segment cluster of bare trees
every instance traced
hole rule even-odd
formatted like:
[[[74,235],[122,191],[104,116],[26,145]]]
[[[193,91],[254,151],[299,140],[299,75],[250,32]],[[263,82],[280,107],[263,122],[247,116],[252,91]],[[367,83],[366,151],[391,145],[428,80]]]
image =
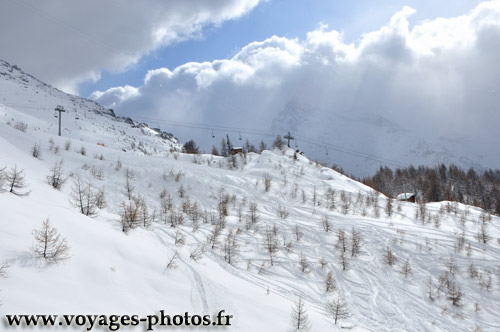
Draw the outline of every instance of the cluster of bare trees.
[[[387,265],[392,266],[396,263],[397,259],[396,255],[393,252],[391,247],[389,246],[387,246],[384,252],[383,257],[384,260]]]
[[[126,233],[130,230],[140,226],[146,228],[158,220],[159,220],[166,224],[168,220],[168,212],[172,212],[172,201],[170,195],[164,190],[160,195],[160,203],[159,214],[154,206],[152,211],[143,196],[135,194],[135,186],[133,182],[135,176],[135,172],[129,168],[125,168],[124,172],[125,180],[124,189],[123,193],[125,197],[120,206],[120,221],[122,231]],[[176,214],[173,214],[170,219],[173,227],[182,222],[179,222]],[[115,169],[118,171],[123,167],[119,160]]]
[[[353,227],[351,231],[351,235],[350,237],[341,229],[337,231],[337,242],[336,247],[340,254],[339,258],[340,264],[343,270],[347,270],[349,267],[349,257],[353,258],[359,255],[360,253],[363,238],[360,232]],[[350,250],[350,256],[348,255]]]
[[[442,297],[450,301],[453,306],[459,307],[463,307],[464,294],[458,283],[457,277],[459,273],[458,265],[454,257],[451,257],[446,261],[445,266],[446,270],[435,280],[431,275],[426,284],[427,297],[432,301]],[[483,289],[489,292],[493,290],[493,279],[491,271],[480,271],[473,261],[467,268],[467,277],[472,280],[476,280],[481,289]],[[475,308],[476,312],[480,311],[476,302]]]
[[[479,229],[477,233],[477,238],[478,242],[485,244],[486,244],[491,240],[491,236],[489,231],[488,229],[488,225],[491,220],[491,216],[482,213],[479,218]]]
[[[182,170],[178,170],[176,171],[172,168],[168,169],[170,170],[165,170],[163,173],[163,178],[165,181],[169,181],[172,179],[176,180],[175,181],[175,182],[179,182],[185,174],[184,173]]]
[[[322,218],[322,227],[326,233],[331,232],[333,230],[333,226],[331,221],[328,215],[326,213]]]
[[[223,249],[224,255],[224,259],[228,264],[233,265],[238,261],[239,257],[239,245],[236,234],[233,234],[233,230],[231,229],[228,233],[225,240]]]
[[[479,285],[481,289],[484,289],[488,291],[491,291],[493,287],[493,280],[492,273],[489,271],[481,271],[475,266],[473,262],[469,265],[469,266],[467,270],[468,277],[473,280],[476,280]],[[500,281],[500,266],[498,269],[498,275]]]
[[[18,121],[14,124],[14,128],[22,132],[26,133],[26,132],[28,128],[28,124],[22,121]]]
[[[447,271],[442,275],[440,276],[435,287],[433,283],[432,277],[430,277],[427,286],[428,296],[433,302],[437,296],[439,297],[444,294],[445,298],[451,301],[454,306],[461,306],[464,304],[462,302],[464,294],[461,290],[456,281],[454,277],[450,275],[451,274]]]
[[[50,169],[50,173],[47,177],[47,183],[57,190],[61,190],[63,186],[67,179],[67,178],[64,173],[63,166],[62,168],[63,162],[63,160],[59,160],[61,161],[55,163]]]
[[[258,207],[256,203],[255,202],[251,202],[248,208],[248,212],[246,216],[246,226],[248,230],[260,220],[260,215]]]
[[[140,208],[141,210],[140,200],[134,200],[130,200],[126,202],[122,202],[120,216],[121,223],[122,227],[122,231],[126,233],[129,230],[135,228],[141,224],[140,219]]]
[[[31,153],[34,158],[41,159],[42,157],[41,147],[40,144],[36,143],[32,146]]]
[[[266,228],[264,241],[264,245],[269,257],[269,261],[272,267],[274,265],[276,254],[278,250],[277,233],[277,229],[276,227],[270,228],[268,225]]]
[[[343,189],[340,193],[341,208],[341,212],[344,214],[347,214],[350,210],[351,205],[352,201],[350,194],[345,192]]]
[[[207,238],[207,242],[210,246],[212,250],[213,249],[218,245],[218,239],[219,237],[222,233],[222,231],[225,227],[225,223],[220,220],[214,224],[213,228],[210,232],[208,237]]]
[[[341,320],[345,320],[351,316],[349,308],[345,299],[340,293],[337,293],[332,300],[328,300],[325,304],[324,308],[324,312],[327,318],[333,322],[336,326]],[[291,326],[294,331],[309,331],[311,328],[311,324],[303,298],[299,297],[292,307],[291,317]]]
[[[85,215],[90,217],[94,217],[98,215],[98,211],[106,206],[106,199],[105,194],[104,187],[98,188],[95,187],[89,182],[84,181],[79,175],[76,175],[73,181],[73,185],[71,189],[70,196],[70,201],[72,205],[78,208],[79,212]]]
[[[288,193],[292,199],[300,199],[303,204],[309,203],[314,207],[320,206],[331,211],[338,211],[343,214],[354,214],[358,213],[363,216],[367,216],[371,209],[372,215],[377,218],[380,218],[382,209],[379,204],[379,199],[380,193],[376,191],[372,191],[368,194],[364,194],[360,191],[356,194],[341,190],[338,192],[329,186],[322,190],[314,186],[312,194],[308,194],[304,189],[299,189],[298,183],[293,183]],[[383,210],[389,218],[394,214],[393,200],[387,199]],[[299,171],[296,175],[298,177],[302,176],[303,171]],[[285,183],[287,183],[285,173]],[[328,224],[325,224],[328,230]]]

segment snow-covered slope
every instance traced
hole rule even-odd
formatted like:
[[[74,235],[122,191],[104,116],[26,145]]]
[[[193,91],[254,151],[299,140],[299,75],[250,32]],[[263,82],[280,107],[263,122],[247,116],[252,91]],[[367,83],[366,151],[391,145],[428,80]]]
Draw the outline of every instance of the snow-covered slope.
[[[103,110],[92,112],[82,106],[78,121],[67,114],[62,137],[58,137],[51,106],[44,110],[41,106],[53,103],[72,109],[66,95],[52,96],[47,92],[46,99],[32,99],[30,109],[20,106],[22,99],[0,106],[0,167],[24,169],[30,195],[23,198],[4,191],[0,195],[0,264],[8,262],[8,277],[0,280],[0,314],[125,314],[152,315],[163,309],[170,314],[215,314],[221,310],[235,317],[227,331],[293,331],[290,317],[294,303],[302,296],[312,331],[339,330],[343,327],[356,331],[497,331],[500,327],[500,218],[484,215],[479,209],[449,202],[433,203],[425,206],[393,201],[391,217],[385,211],[387,199],[369,188],[334,171],[316,164],[290,150],[271,151],[226,159],[209,155],[188,155],[176,152],[177,142],[159,138],[155,133],[119,120]],[[34,242],[33,229],[39,229],[46,217],[68,241],[71,257],[57,264],[48,264],[30,252]],[[107,204],[93,219],[82,214],[69,200],[77,176],[105,192]],[[132,196],[147,204],[148,218],[156,220],[145,227],[140,224],[124,233],[120,222],[123,204],[130,204],[126,189],[127,173]],[[325,314],[325,302],[344,296],[351,316],[335,325]],[[61,190],[55,190],[46,182],[52,166],[60,160],[68,180]],[[2,80],[1,99],[11,100],[20,91]],[[453,305],[448,296],[454,282],[464,295],[460,306]],[[326,293],[324,281],[331,270],[337,289]],[[352,251],[353,231],[361,236],[359,254]],[[476,237],[481,229],[486,229],[490,238],[485,244]],[[387,264],[386,254],[389,247],[397,258],[392,266]],[[33,96],[42,94],[45,88],[27,84]],[[41,159],[32,157],[31,149],[37,143],[41,148]],[[338,240],[342,230],[347,235],[345,253]],[[407,261],[412,270],[406,276],[401,272]],[[167,266],[176,252],[175,269]],[[325,217],[331,223],[329,232],[324,230]],[[125,327],[121,330],[146,330],[144,325],[139,328]],[[258,217],[251,223],[252,206]],[[235,253],[228,263],[228,247]],[[429,279],[432,283],[432,301],[429,297]],[[273,253],[267,251],[270,240]]]
[[[139,151],[146,154],[156,154],[166,150],[179,150],[181,146],[177,139],[170,134],[157,129],[153,129],[142,123],[138,123],[128,118],[116,117],[113,110],[105,108],[91,100],[67,94],[44,83],[24,72],[16,66],[12,66],[7,62],[0,60],[0,104],[3,105],[2,111],[3,122],[13,125],[19,121],[32,122],[34,126],[33,130],[40,130],[45,133],[58,134],[58,121],[55,111],[57,105],[63,106],[66,112],[62,114],[62,135],[75,140],[81,140],[94,143],[103,143],[107,146],[116,149]]]

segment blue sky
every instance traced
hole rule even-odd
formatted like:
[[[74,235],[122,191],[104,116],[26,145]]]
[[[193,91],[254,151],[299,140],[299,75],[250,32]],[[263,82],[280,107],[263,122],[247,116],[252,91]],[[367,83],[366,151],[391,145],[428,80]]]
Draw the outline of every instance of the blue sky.
[[[230,58],[244,46],[254,41],[261,41],[274,35],[285,37],[304,39],[307,32],[313,31],[320,24],[327,24],[329,28],[344,32],[344,42],[357,42],[362,34],[375,30],[387,23],[391,16],[406,4],[418,10],[412,18],[412,23],[442,17],[450,17],[466,13],[482,1],[474,0],[421,0],[417,1],[391,0],[380,1],[360,0],[351,1],[329,0],[270,0],[259,5],[242,17],[224,22],[217,26],[212,24],[203,28],[200,36],[160,48],[143,57],[135,64],[129,66],[122,72],[102,71],[100,79],[96,82],[87,81],[80,84],[77,89],[80,95],[87,97],[94,91],[104,91],[111,87],[127,85],[141,86],[148,70],[165,67],[171,70],[180,65],[190,62],[199,62]]]

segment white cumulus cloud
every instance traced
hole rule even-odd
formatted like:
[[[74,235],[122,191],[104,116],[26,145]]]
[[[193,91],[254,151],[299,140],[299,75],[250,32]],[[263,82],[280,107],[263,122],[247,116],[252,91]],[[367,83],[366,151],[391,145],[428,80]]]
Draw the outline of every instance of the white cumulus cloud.
[[[114,107],[122,114],[182,121],[210,123],[231,126],[270,129],[273,122],[292,101],[305,105],[310,114],[306,121],[315,124],[315,134],[319,137],[327,134],[335,124],[331,117],[353,117],[380,116],[423,137],[465,137],[473,151],[481,146],[499,150],[491,140],[491,136],[498,136],[496,127],[500,120],[500,65],[500,1],[490,1],[482,3],[470,12],[458,17],[442,18],[411,24],[411,17],[415,10],[406,6],[389,20],[388,24],[375,31],[364,34],[355,44],[343,42],[342,33],[321,25],[302,40],[273,36],[263,41],[251,43],[241,49],[233,58],[202,63],[187,63],[172,70],[158,69],[148,73],[144,84],[132,92],[115,88],[91,95],[99,102]],[[179,132],[187,137],[198,135],[193,132]],[[353,135],[363,135],[352,128]]]

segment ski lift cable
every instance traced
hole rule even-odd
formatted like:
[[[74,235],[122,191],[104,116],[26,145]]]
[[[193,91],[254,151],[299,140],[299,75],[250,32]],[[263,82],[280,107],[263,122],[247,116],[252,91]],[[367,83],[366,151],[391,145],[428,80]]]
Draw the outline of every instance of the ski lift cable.
[[[269,132],[258,129],[250,128],[236,127],[230,126],[232,127],[213,124],[194,123],[190,122],[180,121],[169,120],[153,118],[141,116],[131,116],[129,117],[137,119],[141,121],[148,120],[160,121],[161,122],[171,124],[180,124],[200,126],[205,128],[219,130],[231,129],[232,130],[241,130],[242,132],[247,131],[252,131],[256,132],[269,133]]]
[[[250,128],[241,128],[210,124],[193,123],[187,122],[166,120],[162,119],[140,116],[130,116],[138,121],[155,121],[160,127],[160,123],[174,126],[192,128],[212,131],[212,138],[215,138],[214,129],[217,130],[240,134],[242,133],[250,135],[254,135],[270,137],[275,137],[277,133],[272,133],[260,129]],[[398,167],[404,167],[408,166],[401,162],[372,154],[358,151],[311,138],[295,134],[295,137],[300,138],[303,142],[315,145],[321,147],[329,148],[336,151],[379,162],[383,164],[387,164]],[[26,108],[30,108],[51,107],[54,105],[43,105],[39,104],[35,105],[31,104],[13,103],[3,103],[4,105],[13,107]],[[298,147],[297,142],[295,147]]]
[[[333,150],[352,155],[358,157],[375,161],[383,164],[387,164],[399,167],[407,167],[404,163],[372,154],[358,151],[351,149],[342,147],[300,135],[294,135],[299,138],[304,142],[315,145],[320,147],[329,148]],[[244,133],[252,135],[258,135],[272,137],[276,136],[276,134],[267,132],[259,129],[255,129],[232,127],[209,124],[209,125],[177,121],[164,120],[160,120],[161,121],[167,124],[175,126],[203,129],[208,129],[212,130],[214,128],[228,132],[239,133],[239,134]],[[132,118],[143,119],[140,121],[151,120],[158,120],[141,116],[134,117]]]
[[[362,152],[347,148],[342,147],[329,143],[322,142],[315,139],[305,137],[300,135],[295,135],[302,140],[312,144],[328,147],[337,151],[354,155],[368,159],[377,161],[393,165],[399,167],[406,167],[406,165],[398,161],[368,153]]]

